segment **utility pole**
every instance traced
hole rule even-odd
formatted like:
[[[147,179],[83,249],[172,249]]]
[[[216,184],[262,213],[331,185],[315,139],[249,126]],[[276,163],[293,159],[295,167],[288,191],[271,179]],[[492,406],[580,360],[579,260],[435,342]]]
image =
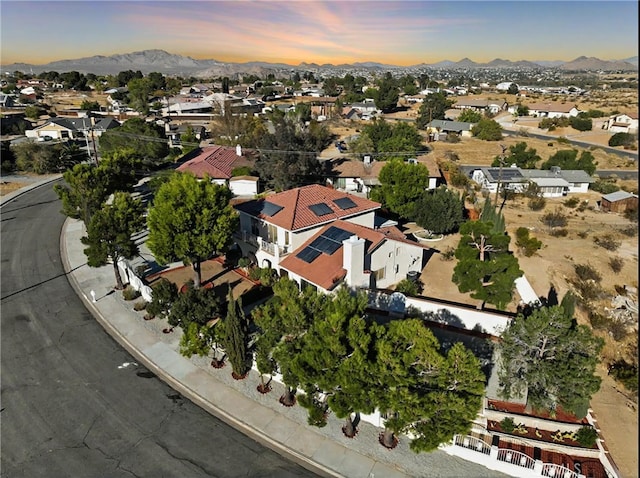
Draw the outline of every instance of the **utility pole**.
[[[98,157],[95,140],[94,134],[94,130],[93,125],[90,130],[91,131],[91,135],[94,153],[95,161],[96,166],[98,166]]]

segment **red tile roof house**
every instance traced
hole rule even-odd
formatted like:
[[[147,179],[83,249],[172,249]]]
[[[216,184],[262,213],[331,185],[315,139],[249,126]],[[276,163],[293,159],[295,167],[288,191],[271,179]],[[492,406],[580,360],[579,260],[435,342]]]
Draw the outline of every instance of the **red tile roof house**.
[[[251,176],[243,176],[233,177],[232,173],[235,168],[247,166],[253,167],[254,162],[252,154],[248,155],[243,152],[240,146],[235,147],[217,146],[203,148],[200,153],[188,160],[177,168],[177,171],[184,172],[189,172],[202,179],[206,176],[214,183],[228,186],[236,196],[255,196],[258,192],[258,178]]]
[[[380,207],[378,203],[319,185],[310,185],[275,194],[262,199],[245,202],[235,206],[240,215],[240,228],[238,244],[244,255],[250,257],[261,267],[271,267],[282,275],[287,275],[301,284],[309,284],[325,292],[331,291],[342,281],[354,287],[387,287],[405,278],[408,271],[422,271],[424,247],[406,239],[403,233],[394,227],[374,229],[375,213]]]

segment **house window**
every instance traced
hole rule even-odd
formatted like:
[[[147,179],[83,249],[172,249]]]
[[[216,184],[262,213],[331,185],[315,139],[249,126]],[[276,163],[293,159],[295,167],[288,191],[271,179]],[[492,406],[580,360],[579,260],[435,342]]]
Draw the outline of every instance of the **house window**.
[[[339,189],[346,189],[346,178],[337,178],[336,183],[336,188]]]
[[[386,279],[385,278],[385,267],[382,267],[382,268],[375,271],[375,280],[377,281]]]
[[[285,245],[290,245],[290,240],[289,231],[285,231]]]
[[[251,220],[251,234],[253,234],[255,236],[259,236],[260,234],[259,222],[257,219],[253,218]]]
[[[271,224],[267,224],[267,238],[269,242],[277,243],[277,228],[276,226]]]

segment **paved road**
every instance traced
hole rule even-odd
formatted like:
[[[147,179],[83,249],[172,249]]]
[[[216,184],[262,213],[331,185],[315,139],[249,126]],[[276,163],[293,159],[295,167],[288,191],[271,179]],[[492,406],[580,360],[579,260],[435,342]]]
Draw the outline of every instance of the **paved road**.
[[[60,204],[50,185],[31,191],[2,206],[1,223],[1,403],[2,477],[158,477],[315,476],[267,449],[216,419],[182,397],[144,368],[136,365],[130,355],[108,336],[84,307],[64,275],[59,252],[59,238],[64,218],[59,212]]]

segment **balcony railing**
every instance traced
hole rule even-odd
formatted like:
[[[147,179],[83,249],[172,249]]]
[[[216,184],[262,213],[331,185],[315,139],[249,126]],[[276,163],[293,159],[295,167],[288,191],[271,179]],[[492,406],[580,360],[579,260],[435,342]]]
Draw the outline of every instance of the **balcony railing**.
[[[527,455],[523,453],[514,450],[508,449],[498,449],[497,460],[509,463],[529,469],[533,469],[535,464],[535,460]]]
[[[454,441],[456,445],[470,449],[484,454],[489,455],[492,447],[482,440],[471,436],[456,435]]]
[[[546,477],[555,478],[579,478],[579,474],[563,466],[555,464],[547,464],[543,464],[542,471],[542,475]]]

